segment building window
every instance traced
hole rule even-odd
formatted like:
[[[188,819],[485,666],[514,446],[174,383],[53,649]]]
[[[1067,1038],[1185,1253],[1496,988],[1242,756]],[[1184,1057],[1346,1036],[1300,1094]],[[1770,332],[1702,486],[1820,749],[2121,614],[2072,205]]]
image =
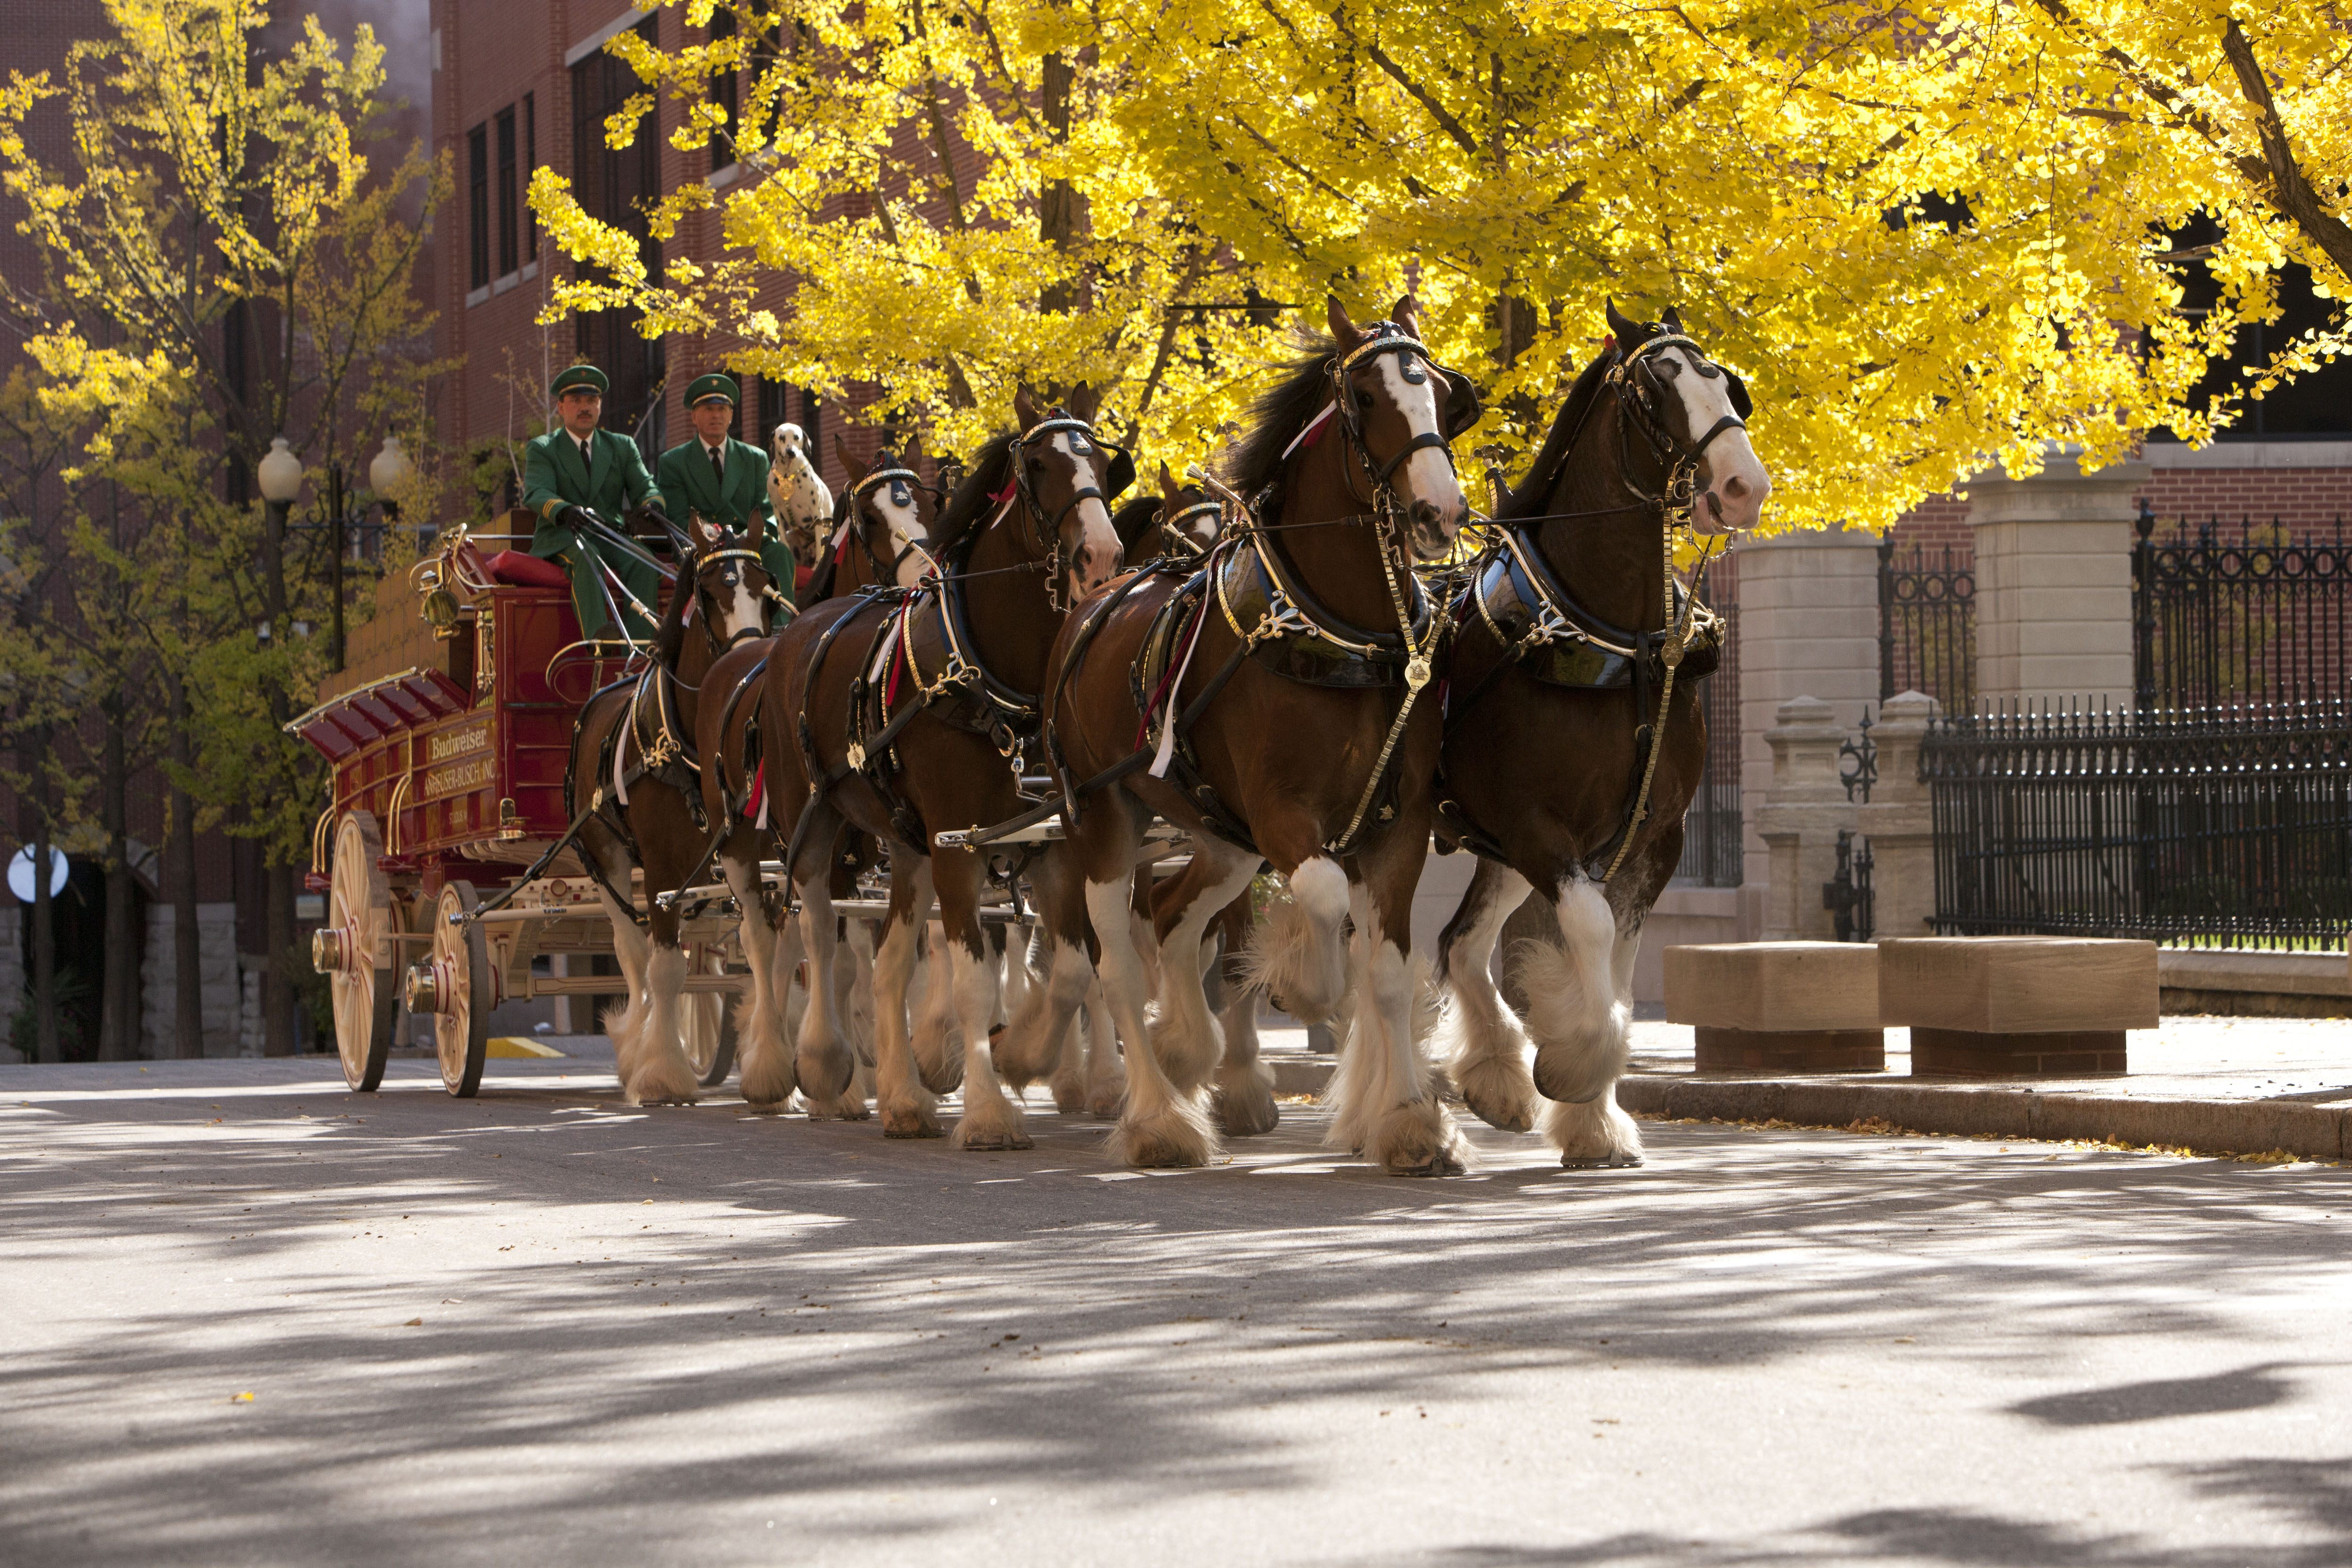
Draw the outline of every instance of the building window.
[[[773,434],[779,426],[789,421],[788,405],[789,384],[777,378],[762,374],[758,383],[758,418],[755,443],[766,450],[772,450]]]
[[[714,74],[710,82],[711,100],[725,115],[720,129],[711,137],[709,167],[714,173],[738,162],[734,142],[739,121],[739,74],[732,67]],[[708,36],[712,45],[736,37],[738,22],[733,12],[722,9],[712,15]]]
[[[813,390],[803,389],[802,395],[803,416],[800,421],[805,438],[804,447],[819,472],[823,472],[825,460],[823,441],[823,410],[821,399]]]
[[[496,117],[497,150],[496,202],[497,205],[498,275],[503,277],[518,270],[518,152],[516,113],[510,107]]]
[[[534,95],[526,93],[521,101],[523,152],[522,174],[525,195],[523,205],[523,248],[526,259],[535,259],[539,247],[539,237],[535,211],[530,207],[528,198],[529,182],[536,168]]]
[[[477,125],[469,134],[469,289],[486,288],[490,280],[489,187],[488,138],[487,125]]]

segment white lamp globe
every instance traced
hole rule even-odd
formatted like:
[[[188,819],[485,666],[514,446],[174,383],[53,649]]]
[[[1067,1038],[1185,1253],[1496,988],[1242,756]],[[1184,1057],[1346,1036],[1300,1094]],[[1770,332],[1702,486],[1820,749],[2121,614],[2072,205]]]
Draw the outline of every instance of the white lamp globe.
[[[273,438],[271,449],[257,466],[256,476],[265,500],[281,504],[292,502],[299,496],[304,470],[299,460],[290,450],[287,438],[281,436]]]
[[[370,463],[369,475],[372,489],[380,497],[392,493],[405,484],[413,474],[413,465],[397,436],[387,434],[381,449]]]

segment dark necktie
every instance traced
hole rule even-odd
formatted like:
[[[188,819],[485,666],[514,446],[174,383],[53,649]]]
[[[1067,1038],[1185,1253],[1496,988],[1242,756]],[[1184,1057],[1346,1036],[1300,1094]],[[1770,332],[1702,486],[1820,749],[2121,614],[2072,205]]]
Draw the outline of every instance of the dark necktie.
[[[583,468],[593,470],[593,450],[591,443],[587,438],[582,438],[579,444]]]
[[[721,449],[716,447],[707,447],[707,450],[714,474],[714,479],[723,486],[724,479],[724,461]]]

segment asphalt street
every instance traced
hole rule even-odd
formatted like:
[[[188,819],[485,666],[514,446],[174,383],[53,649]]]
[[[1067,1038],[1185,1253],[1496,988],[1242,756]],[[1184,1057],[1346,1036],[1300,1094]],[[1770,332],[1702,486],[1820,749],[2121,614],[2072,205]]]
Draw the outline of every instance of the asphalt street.
[[[316,1061],[0,1072],[0,1563],[33,1564],[1145,1563],[1502,1565],[1828,1563],[2329,1565],[2352,1563],[2352,1171],[1992,1142],[1652,1123],[1646,1168],[1564,1173],[1534,1140],[1477,1131],[1480,1168],[1457,1181],[1399,1182],[1321,1150],[1311,1107],[1211,1170],[1146,1176],[1110,1164],[1097,1123],[1031,1107],[1034,1152],[988,1155],[882,1140],[875,1126],[750,1116],[739,1102],[637,1111],[577,1063],[499,1063],[481,1100],[454,1102],[404,1062],[384,1094],[352,1097]]]

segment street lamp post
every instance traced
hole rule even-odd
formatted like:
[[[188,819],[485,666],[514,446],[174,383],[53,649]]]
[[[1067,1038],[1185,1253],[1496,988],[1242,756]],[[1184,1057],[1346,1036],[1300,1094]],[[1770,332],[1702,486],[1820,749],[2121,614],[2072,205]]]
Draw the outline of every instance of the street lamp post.
[[[289,868],[265,866],[265,925],[268,959],[263,979],[264,1055],[274,1057],[292,1055],[296,1046],[291,989],[282,971],[294,942],[293,886]],[[304,468],[283,436],[273,437],[270,450],[255,467],[265,506],[263,561],[265,628],[274,643],[276,626],[287,611],[283,550],[288,513],[301,487]],[[289,717],[288,693],[272,679],[264,684],[274,721],[280,723]]]

